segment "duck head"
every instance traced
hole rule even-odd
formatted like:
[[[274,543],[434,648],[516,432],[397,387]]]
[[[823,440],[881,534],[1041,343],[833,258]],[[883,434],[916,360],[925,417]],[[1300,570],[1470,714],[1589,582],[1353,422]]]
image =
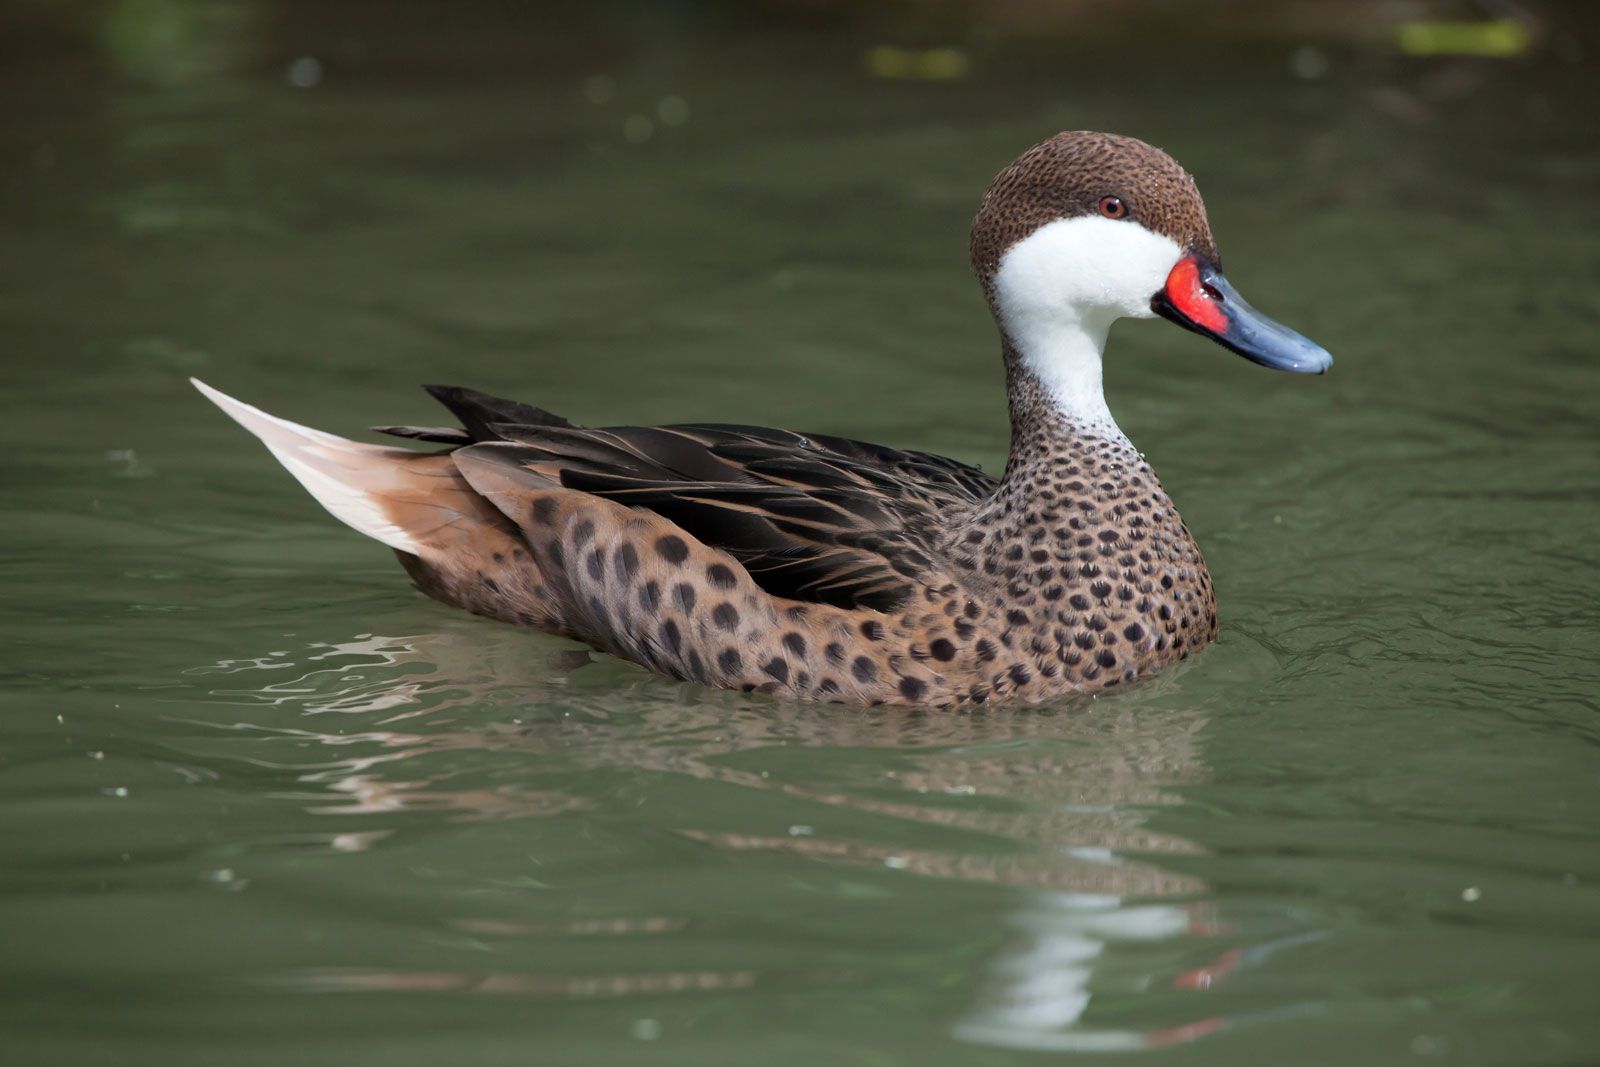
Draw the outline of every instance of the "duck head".
[[[1162,316],[1265,367],[1303,373],[1325,373],[1333,361],[1327,350],[1251,308],[1224,276],[1202,199],[1191,176],[1166,153],[1137,139],[1094,132],[1064,132],[1030,149],[998,175],[986,193],[972,229],[972,260],[1014,359],[1036,376],[1067,413],[1095,422],[1102,417],[1099,358],[1110,324],[1118,319]]]

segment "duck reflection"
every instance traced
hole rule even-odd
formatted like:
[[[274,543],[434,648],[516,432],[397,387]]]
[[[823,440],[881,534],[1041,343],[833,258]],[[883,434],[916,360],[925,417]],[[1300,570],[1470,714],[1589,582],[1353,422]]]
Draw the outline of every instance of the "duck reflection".
[[[1014,889],[1010,939],[989,960],[952,1032],[969,1043],[1018,1048],[1114,1052],[1194,1040],[1227,1025],[1193,1000],[1251,957],[1205,903],[1206,884],[1160,861],[1201,852],[1194,843],[1150,827],[1150,814],[1182,802],[1173,789],[1206,778],[1198,736],[1206,721],[1198,711],[1155,711],[1123,699],[1076,710],[962,714],[770,704],[645,677],[612,663],[578,667],[560,643],[513,635],[488,639],[474,631],[355,640],[198,667],[188,673],[217,700],[274,709],[270,722],[253,715],[250,729],[328,747],[329,759],[293,766],[310,812],[344,815],[426,810],[473,821],[550,815],[604,803],[578,787],[529,788],[529,760],[518,760],[516,782],[484,785],[481,763],[465,770],[446,753],[523,754],[572,765],[695,778],[801,801],[796,810],[821,814],[781,829],[735,829],[737,813],[715,825],[672,825],[673,835],[722,851],[785,853],[833,867],[895,872]],[[305,982],[317,989],[420,988],[547,994],[551,981],[503,975],[320,971]],[[1163,992],[1171,1025],[1146,1030],[1096,1025],[1094,1007]],[[508,920],[463,920],[462,931],[502,938],[543,928]],[[829,749],[828,774],[796,773],[786,751]],[[648,989],[649,981],[598,982],[591,975],[565,992]],[[855,820],[826,818],[829,810],[874,816],[870,838]],[[529,670],[530,646],[550,661],[545,670]],[[596,925],[638,932],[636,919]],[[674,931],[682,921],[665,915],[650,921]],[[284,707],[300,711],[288,726],[276,714]],[[855,832],[828,831],[829,821],[850,823]],[[667,987],[701,988],[681,976]]]

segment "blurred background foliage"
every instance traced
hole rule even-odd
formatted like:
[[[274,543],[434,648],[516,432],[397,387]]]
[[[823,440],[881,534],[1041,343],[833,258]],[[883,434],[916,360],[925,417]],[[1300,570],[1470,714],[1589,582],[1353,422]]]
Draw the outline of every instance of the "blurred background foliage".
[[[726,0],[525,4],[492,0],[456,2],[356,0],[333,4],[308,0],[10,0],[0,7],[0,59],[10,65],[69,50],[117,75],[160,84],[284,71],[308,55],[343,77],[455,76],[527,66],[544,76],[617,63],[639,44],[660,47],[662,33],[692,33],[696,26],[762,28],[772,33],[822,36],[853,57],[856,74],[950,80],[1021,75],[1029,65],[1133,50],[1166,53],[1201,75],[1212,49],[1326,49],[1344,57],[1378,64],[1408,55],[1493,57],[1532,62],[1581,62],[1593,43],[1600,16],[1597,5],[1577,0],[1216,0],[1201,4],[1177,0]],[[1301,54],[1293,60],[1298,73],[1316,78],[1328,60]]]

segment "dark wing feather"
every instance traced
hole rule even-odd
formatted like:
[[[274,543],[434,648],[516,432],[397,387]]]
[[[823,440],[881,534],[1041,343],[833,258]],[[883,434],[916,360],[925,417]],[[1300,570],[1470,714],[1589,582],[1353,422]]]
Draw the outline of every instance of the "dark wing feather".
[[[464,445],[474,443],[471,434],[461,428],[448,427],[400,426],[372,426],[371,431],[403,438],[456,445]]]
[[[490,441],[499,439],[492,429],[494,423],[521,423],[539,426],[566,427],[572,425],[568,420],[542,409],[462,387],[438,385],[425,385],[423,389],[450,410],[461,422],[474,441]]]
[[[652,427],[581,428],[542,410],[459,388],[427,387],[463,422],[463,433],[424,428],[392,427],[389,432],[448,443],[496,441],[514,443],[516,462],[564,486],[658,513],[703,541],[737,557],[760,586],[775,595],[843,606],[893,610],[906,602],[928,573],[950,510],[980,500],[993,491],[996,482],[976,468],[927,453],[899,450],[849,439],[734,424],[692,424]]]

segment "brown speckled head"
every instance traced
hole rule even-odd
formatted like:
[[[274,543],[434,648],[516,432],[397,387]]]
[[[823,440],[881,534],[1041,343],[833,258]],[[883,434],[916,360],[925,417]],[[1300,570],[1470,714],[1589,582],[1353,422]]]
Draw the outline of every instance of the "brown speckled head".
[[[1005,251],[1040,227],[1059,219],[1100,214],[1106,197],[1115,197],[1125,210],[1125,218],[1171,238],[1182,249],[1216,260],[1216,250],[1202,200],[1192,177],[1168,154],[1136,138],[1089,131],[1065,131],[1029,149],[996,176],[986,193],[971,229],[971,258],[976,273],[988,289]]]

